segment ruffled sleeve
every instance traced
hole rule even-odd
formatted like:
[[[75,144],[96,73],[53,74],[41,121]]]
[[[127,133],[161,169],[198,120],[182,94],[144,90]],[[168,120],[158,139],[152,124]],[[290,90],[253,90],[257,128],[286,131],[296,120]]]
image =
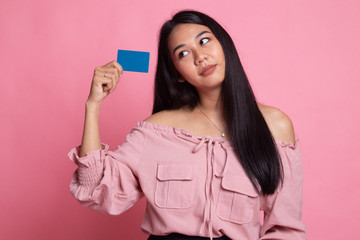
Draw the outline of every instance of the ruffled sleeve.
[[[291,143],[286,143],[279,141],[277,141],[278,150],[282,161],[284,173],[284,182],[273,195],[263,196],[261,202],[261,207],[264,212],[264,222],[261,228],[260,235],[260,240],[269,239],[284,239],[301,240],[306,239],[306,230],[302,220],[302,185],[303,181],[302,160],[300,152],[298,148],[298,139],[295,145]]]
[[[80,203],[93,209],[112,214],[120,214],[135,204],[143,195],[137,179],[136,165],[141,161],[143,149],[146,142],[146,135],[139,129],[133,129],[131,133],[126,137],[126,141],[115,151],[109,151],[108,145],[102,144],[101,149],[90,152],[84,157],[79,158],[79,147],[74,148],[69,152],[68,156],[78,167],[72,177],[70,184],[70,191],[73,195]]]

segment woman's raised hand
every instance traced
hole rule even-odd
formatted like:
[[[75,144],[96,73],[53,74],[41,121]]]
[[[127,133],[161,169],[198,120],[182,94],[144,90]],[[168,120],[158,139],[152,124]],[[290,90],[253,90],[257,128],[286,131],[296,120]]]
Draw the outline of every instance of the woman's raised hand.
[[[97,67],[95,68],[90,92],[87,102],[100,103],[111,93],[114,91],[119,81],[119,78],[123,75],[123,70],[120,64],[115,61],[112,61],[103,66]]]

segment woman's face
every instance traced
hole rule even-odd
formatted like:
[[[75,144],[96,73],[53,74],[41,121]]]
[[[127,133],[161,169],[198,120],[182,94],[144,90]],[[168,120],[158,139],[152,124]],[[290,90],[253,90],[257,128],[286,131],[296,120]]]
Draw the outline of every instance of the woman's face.
[[[173,30],[169,36],[168,40],[168,44],[173,63],[176,68],[182,77],[179,81],[187,81],[198,90],[204,91],[220,88],[225,76],[225,56],[221,45],[215,36],[208,27],[196,24],[178,24]]]

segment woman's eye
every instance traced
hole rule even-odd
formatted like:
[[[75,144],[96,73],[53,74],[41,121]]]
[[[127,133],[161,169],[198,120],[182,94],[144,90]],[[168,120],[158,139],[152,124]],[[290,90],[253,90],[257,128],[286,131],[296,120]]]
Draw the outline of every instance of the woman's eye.
[[[181,58],[185,56],[190,52],[187,51],[183,51],[179,53],[179,58]]]
[[[204,38],[200,40],[200,45],[203,45],[210,41],[210,39],[208,38]]]

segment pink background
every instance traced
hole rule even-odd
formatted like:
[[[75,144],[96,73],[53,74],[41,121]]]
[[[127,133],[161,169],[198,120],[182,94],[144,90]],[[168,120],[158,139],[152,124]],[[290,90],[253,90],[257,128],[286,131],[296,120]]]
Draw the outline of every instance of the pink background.
[[[43,0],[9,0],[0,2],[0,48],[1,114],[0,135],[1,143],[0,192],[0,239],[32,239],[36,240],[85,239],[91,240],[104,239],[147,239],[140,229],[145,204],[143,200],[129,211],[120,216],[110,216],[87,209],[75,201],[69,192],[68,184],[75,167],[66,157],[68,151],[81,140],[85,104],[94,67],[116,59],[117,48],[151,52],[149,74],[125,72],[115,93],[104,101],[101,118],[101,140],[111,145],[113,149],[124,140],[125,136],[137,121],[144,119],[151,113],[153,83],[158,31],[161,24],[179,9],[188,8],[204,11],[219,21],[228,31],[233,38],[250,80],[260,101],[280,108],[292,118],[302,151],[304,170],[304,203],[303,220],[307,226],[309,239],[355,239],[360,225],[360,179],[359,174],[360,164],[358,152],[360,131],[359,93],[360,89],[360,2],[356,0],[302,0],[233,1],[185,0],[178,1],[156,0],[49,1]]]

